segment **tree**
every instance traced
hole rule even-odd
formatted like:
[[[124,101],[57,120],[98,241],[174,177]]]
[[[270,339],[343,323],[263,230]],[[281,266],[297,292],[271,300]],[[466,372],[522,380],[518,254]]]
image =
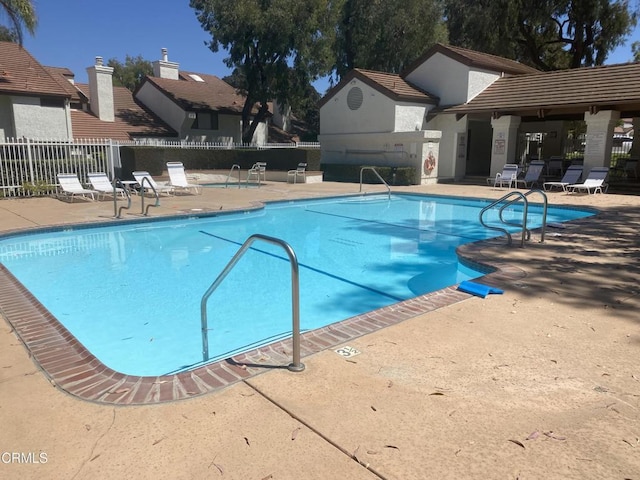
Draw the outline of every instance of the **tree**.
[[[22,45],[23,41],[23,29],[26,29],[30,34],[34,34],[37,23],[37,18],[34,6],[32,0],[0,0],[0,6],[9,20],[8,30],[6,27],[2,30],[3,37]],[[7,31],[8,31],[10,36],[6,37]]]
[[[3,41],[17,43],[18,41],[17,35],[15,31],[3,25],[0,25],[0,41]]]
[[[113,85],[125,87],[131,91],[135,91],[145,78],[145,76],[152,75],[153,71],[152,63],[146,60],[140,55],[134,57],[126,55],[124,64],[114,58],[110,59],[107,64],[114,69],[113,74]]]
[[[196,15],[204,30],[210,33],[212,38],[208,45],[214,53],[223,47],[229,54],[224,61],[228,67],[237,69],[245,78],[245,88],[240,91],[246,98],[242,112],[242,138],[245,143],[250,143],[258,123],[266,118],[268,111],[268,102],[275,99],[282,104],[290,103],[290,98],[301,91],[301,87],[309,84],[320,76],[328,73],[331,67],[331,50],[339,2],[327,0],[190,0],[190,6],[195,9]]]
[[[636,62],[640,62],[640,41],[637,41],[632,43],[631,47],[634,58],[633,61]]]
[[[536,2],[525,0],[445,0],[445,16],[451,44],[515,59],[543,70],[550,70],[603,64],[610,52],[616,47],[622,44],[637,21],[637,12],[630,7],[629,0],[543,0]]]
[[[338,33],[336,45],[336,62],[334,66],[336,76],[341,77],[354,68],[377,70],[392,73],[399,73],[416,59],[429,47],[437,42],[445,42],[447,38],[446,28],[442,21],[443,13],[440,0],[345,0],[341,18],[337,27]]]

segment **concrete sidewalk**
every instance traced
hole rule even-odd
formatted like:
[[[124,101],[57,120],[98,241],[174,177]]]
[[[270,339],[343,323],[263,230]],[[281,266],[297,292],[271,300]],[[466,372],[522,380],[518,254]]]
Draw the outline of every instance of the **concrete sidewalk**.
[[[550,232],[545,243],[529,242],[525,248],[506,248],[502,239],[471,246],[465,253],[482,262],[506,264],[522,270],[526,276],[505,286],[505,294],[464,300],[348,342],[362,353],[346,359],[330,349],[305,358],[306,370],[298,374],[275,368],[218,392],[183,401],[147,406],[106,406],[79,400],[51,386],[5,320],[0,323],[0,478],[41,479],[47,478],[294,479],[454,479],[610,479],[640,478],[640,331],[640,240],[640,197],[611,195],[583,196],[551,193],[550,203],[595,206],[603,213]],[[293,185],[269,183],[259,189],[205,189],[204,195],[163,198],[161,207],[150,210],[152,216],[247,207],[259,201],[357,193],[358,185],[332,183]],[[3,231],[68,223],[109,221],[114,206],[108,202],[65,202],[47,198],[0,201],[0,227]],[[421,193],[499,198],[507,191],[477,186],[436,185],[401,189]],[[383,191],[379,186],[365,186],[367,191]]]

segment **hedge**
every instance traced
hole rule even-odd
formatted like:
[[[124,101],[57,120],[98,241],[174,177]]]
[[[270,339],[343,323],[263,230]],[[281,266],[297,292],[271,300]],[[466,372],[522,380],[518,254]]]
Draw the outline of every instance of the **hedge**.
[[[182,162],[187,170],[230,170],[233,164],[238,164],[242,170],[248,169],[257,162],[267,162],[269,170],[284,171],[295,169],[299,163],[307,163],[307,170],[313,171],[320,170],[320,149],[291,148],[258,150],[254,149],[231,149],[225,150],[186,149],[144,146],[120,147],[122,168],[121,177],[126,178],[131,177],[131,172],[138,170],[148,171],[152,175],[161,175],[166,170],[166,162]]]

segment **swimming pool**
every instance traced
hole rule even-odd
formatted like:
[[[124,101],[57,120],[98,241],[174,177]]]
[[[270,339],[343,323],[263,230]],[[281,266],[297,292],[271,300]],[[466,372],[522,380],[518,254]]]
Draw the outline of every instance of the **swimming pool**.
[[[190,368],[202,362],[199,299],[246,239],[255,232],[283,239],[295,249],[300,265],[301,329],[310,330],[484,274],[459,264],[454,251],[458,245],[496,235],[480,226],[477,212],[489,202],[466,199],[417,195],[371,196],[271,203],[262,209],[234,214],[115,224],[90,228],[72,228],[4,237],[0,242],[0,260],[80,342],[108,367],[129,375],[158,375]],[[283,252],[267,244],[255,244],[209,300],[209,348],[212,361],[291,334],[290,266]],[[548,222],[561,222],[590,215],[587,211],[550,209]],[[540,209],[530,208],[529,225],[539,225]],[[517,206],[506,213],[518,218]]]

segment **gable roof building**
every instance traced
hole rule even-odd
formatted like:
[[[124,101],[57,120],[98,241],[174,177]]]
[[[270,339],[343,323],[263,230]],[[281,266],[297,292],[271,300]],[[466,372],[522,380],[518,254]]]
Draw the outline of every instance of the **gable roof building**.
[[[53,138],[69,138],[71,134],[71,125],[68,112],[72,94],[56,79],[26,50],[17,44],[9,42],[0,42],[0,137]]]
[[[585,169],[609,164],[613,129],[620,116],[640,118],[640,63],[544,72],[508,59],[449,45],[435,44],[400,75],[354,69],[320,101],[320,138],[323,163],[338,163],[414,167],[417,175],[414,183],[430,183],[446,179],[459,179],[467,175],[494,175],[506,163],[525,163],[530,156],[540,156],[543,139],[545,155],[561,155],[564,151],[568,120],[584,120],[587,126],[587,140],[584,156]],[[640,155],[640,145],[634,145],[635,151]]]
[[[246,98],[239,94],[235,88],[213,75],[189,72],[180,72],[178,64],[168,60],[167,50],[162,48],[162,59],[154,62],[154,75],[146,77],[134,94],[135,98],[144,104],[155,114],[175,130],[181,139],[202,142],[238,143],[242,142],[242,112]],[[259,144],[266,143],[268,134],[268,123],[262,123],[254,135],[254,142]]]

